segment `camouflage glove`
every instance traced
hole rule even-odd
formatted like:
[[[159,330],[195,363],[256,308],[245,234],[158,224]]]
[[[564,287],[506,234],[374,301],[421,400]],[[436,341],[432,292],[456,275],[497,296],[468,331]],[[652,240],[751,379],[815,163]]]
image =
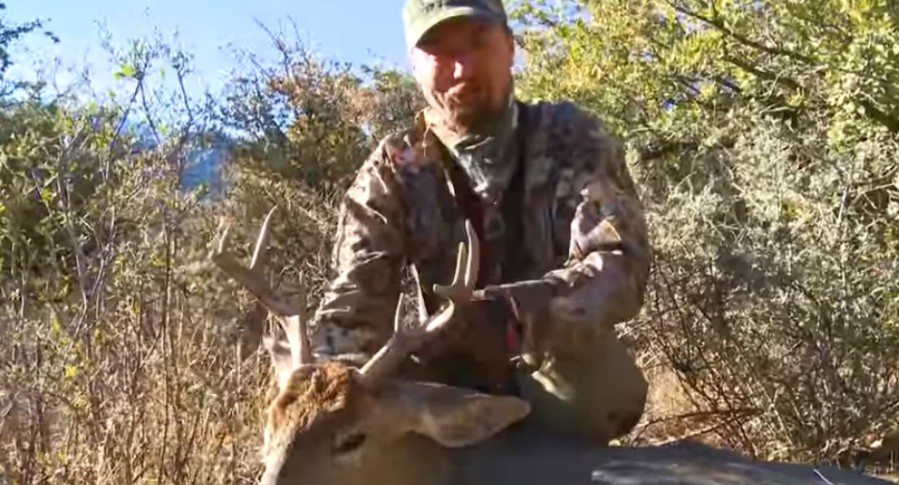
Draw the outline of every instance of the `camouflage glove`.
[[[556,282],[545,279],[528,280],[498,285],[488,286],[475,292],[474,299],[502,300],[511,313],[510,325],[507,329],[507,338],[516,340],[515,357],[526,352],[535,350],[539,344],[545,344],[553,320],[550,311],[553,298],[557,296],[559,286]]]

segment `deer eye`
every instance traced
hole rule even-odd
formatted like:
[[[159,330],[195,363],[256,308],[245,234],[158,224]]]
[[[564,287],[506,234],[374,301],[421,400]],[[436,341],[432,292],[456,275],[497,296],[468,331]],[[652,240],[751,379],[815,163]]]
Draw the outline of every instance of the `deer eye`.
[[[344,454],[352,452],[356,450],[362,446],[367,438],[364,432],[355,432],[351,433],[334,435],[332,441],[332,454]]]

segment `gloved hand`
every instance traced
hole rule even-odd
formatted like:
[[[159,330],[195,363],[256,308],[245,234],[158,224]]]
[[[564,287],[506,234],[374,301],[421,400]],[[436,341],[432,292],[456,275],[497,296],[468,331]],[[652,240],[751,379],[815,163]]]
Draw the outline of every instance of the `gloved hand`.
[[[512,336],[516,338],[518,345],[516,351],[519,355],[540,350],[546,345],[552,331],[553,318],[550,312],[553,300],[557,298],[561,284],[549,278],[544,279],[526,280],[498,285],[488,286],[474,292],[473,298],[480,299],[500,300],[507,302],[506,307],[512,315]]]

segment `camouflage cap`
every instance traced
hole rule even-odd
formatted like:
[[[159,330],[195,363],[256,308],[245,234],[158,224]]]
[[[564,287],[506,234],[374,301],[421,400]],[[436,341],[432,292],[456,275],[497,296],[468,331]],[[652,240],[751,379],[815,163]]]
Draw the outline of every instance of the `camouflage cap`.
[[[506,24],[507,17],[501,0],[406,0],[402,13],[406,40],[408,48],[415,46],[426,32],[441,22],[453,18],[462,17],[477,18],[499,23]]]

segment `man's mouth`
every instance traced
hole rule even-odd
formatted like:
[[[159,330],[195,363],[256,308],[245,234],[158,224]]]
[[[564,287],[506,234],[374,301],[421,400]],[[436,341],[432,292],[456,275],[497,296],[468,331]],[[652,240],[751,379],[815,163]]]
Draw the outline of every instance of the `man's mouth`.
[[[477,98],[477,91],[474,89],[466,89],[448,93],[446,100],[447,107],[466,107],[476,102]]]
[[[477,87],[471,84],[463,84],[456,86],[447,91],[447,99],[454,99],[463,100],[472,98],[478,91]]]

